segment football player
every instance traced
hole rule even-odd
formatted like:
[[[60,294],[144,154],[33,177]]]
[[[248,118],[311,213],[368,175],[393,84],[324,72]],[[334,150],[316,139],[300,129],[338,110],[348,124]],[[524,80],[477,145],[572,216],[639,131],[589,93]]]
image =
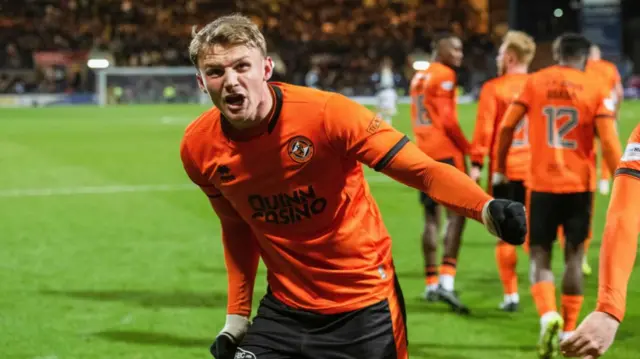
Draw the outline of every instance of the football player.
[[[598,298],[596,310],[588,315],[573,334],[561,343],[561,350],[565,356],[592,359],[602,356],[613,343],[618,328],[625,315],[628,280],[634,266],[640,232],[640,166],[640,125],[637,125],[629,139],[627,147],[616,171],[600,253],[600,264]]]
[[[455,168],[462,173],[467,173],[466,158],[470,146],[458,123],[456,108],[456,74],[454,69],[460,66],[463,58],[462,43],[459,38],[450,34],[442,34],[433,41],[434,57],[428,68],[415,74],[410,85],[412,127],[418,147],[431,158]],[[461,313],[468,313],[469,309],[461,303],[454,289],[457,261],[466,218],[453,210],[447,209],[447,226],[444,238],[444,250],[440,267],[437,266],[437,252],[440,230],[440,204],[425,192],[420,192],[420,201],[422,205],[425,223],[422,235],[423,252],[425,265],[425,285],[424,298],[430,301],[442,300],[451,306],[454,311]]]
[[[479,181],[485,155],[490,157],[488,191],[496,198],[507,198],[524,204],[526,195],[525,181],[529,164],[529,148],[526,117],[516,126],[514,137],[508,155],[506,171],[507,183],[490,183],[497,164],[497,136],[500,122],[509,104],[518,96],[525,84],[529,65],[535,54],[536,45],[532,37],[521,31],[510,31],[505,35],[496,60],[500,76],[485,83],[480,91],[477,116],[471,150],[472,169],[471,174],[472,179]],[[511,312],[517,310],[519,302],[518,281],[516,272],[517,256],[516,248],[498,238],[495,253],[498,270],[503,287],[504,300],[500,305],[500,309]]]
[[[229,15],[218,18],[193,34],[188,53],[197,70],[197,81],[215,105],[200,116],[186,129],[181,145],[181,160],[188,176],[207,196],[220,221],[228,281],[228,296],[226,322],[210,349],[216,359],[245,358],[407,358],[406,312],[392,257],[390,237],[364,175],[362,163],[424,193],[466,217],[482,222],[489,232],[513,244],[525,242],[526,226],[524,207],[516,202],[492,198],[465,174],[452,167],[432,160],[400,133],[363,106],[339,94],[270,81],[274,63],[267,55],[266,42],[258,27],[243,15]],[[254,319],[250,320],[255,279],[260,257],[266,265],[268,288]]]
[[[506,181],[507,158],[516,126],[526,115],[529,121],[528,133],[531,157],[527,180],[528,193],[529,237],[532,286],[531,290],[540,318],[540,335],[538,343],[539,358],[551,358],[558,353],[559,337],[570,335],[576,326],[583,299],[583,287],[582,264],[585,240],[589,237],[593,193],[596,186],[594,157],[594,140],[597,133],[602,143],[604,157],[611,169],[616,167],[621,153],[615,125],[615,104],[608,89],[603,89],[598,79],[588,75],[584,70],[591,43],[581,35],[565,34],[556,39],[553,50],[557,64],[529,76],[521,93],[515,102],[508,107],[502,126],[498,147],[497,182]],[[565,262],[560,313],[557,309],[555,284],[551,264],[552,246],[561,225],[566,238],[564,254]]]

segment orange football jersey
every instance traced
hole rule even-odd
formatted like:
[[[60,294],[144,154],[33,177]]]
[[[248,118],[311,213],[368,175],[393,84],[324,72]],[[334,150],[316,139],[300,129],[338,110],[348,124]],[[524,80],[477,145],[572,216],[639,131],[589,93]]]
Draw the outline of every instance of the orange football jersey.
[[[614,120],[615,103],[610,97],[610,90],[602,88],[599,78],[590,76],[585,72],[565,66],[555,65],[530,75],[515,104],[525,107],[528,119],[531,159],[527,185],[532,191],[554,193],[572,193],[594,191],[596,186],[594,143],[596,132],[596,118],[605,118]],[[507,110],[504,126],[514,127],[518,116],[511,116]]]
[[[436,62],[430,64],[428,69],[415,73],[410,86],[412,124],[416,142],[419,148],[432,158],[439,160],[453,157],[468,153],[470,145],[461,130],[457,119],[456,106],[456,75],[454,70],[442,64]]]
[[[600,256],[599,284],[597,310],[609,313],[621,321],[625,315],[628,281],[635,264],[640,229],[640,125],[637,125],[630,138],[615,174],[615,178],[604,231]]]
[[[600,77],[605,85],[611,89],[616,96],[621,95],[616,93],[616,90],[621,83],[621,77],[619,72],[616,66],[612,63],[608,61],[604,60],[588,60],[585,70],[588,74],[592,74]]]
[[[274,105],[269,118],[265,120],[265,132],[250,138],[240,138],[218,109],[213,108],[202,115],[188,127],[181,145],[182,162],[188,175],[208,196],[221,222],[228,277],[228,314],[249,315],[257,265],[261,256],[268,270],[267,279],[273,295],[287,306],[326,314],[339,313],[363,308],[388,298],[394,289],[394,269],[391,252],[391,240],[365,178],[361,162],[425,193],[470,217],[480,220],[483,206],[490,198],[466,176],[450,166],[433,161],[400,133],[363,106],[341,95],[280,83],[270,83]]]
[[[625,175],[635,175],[634,177],[638,178],[639,177],[635,174],[639,174],[640,170],[640,124],[636,126],[636,127],[631,135],[624,153],[619,165],[619,170],[615,172],[618,175],[622,174]]]
[[[497,166],[498,140],[498,130],[502,119],[510,103],[515,100],[522,90],[527,79],[528,74],[507,74],[491,80],[484,84],[480,93],[476,121],[471,149],[471,162],[483,166],[485,156],[490,156],[490,173],[494,172]],[[525,181],[528,172],[529,160],[529,148],[527,118],[525,117],[516,127],[512,144],[508,154],[506,172],[507,178],[514,181]]]

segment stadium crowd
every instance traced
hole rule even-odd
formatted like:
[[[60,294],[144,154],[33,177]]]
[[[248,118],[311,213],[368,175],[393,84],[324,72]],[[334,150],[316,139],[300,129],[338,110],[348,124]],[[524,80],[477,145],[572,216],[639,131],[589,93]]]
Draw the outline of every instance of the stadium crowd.
[[[190,39],[192,26],[224,14],[236,11],[249,15],[265,33],[269,48],[278,64],[276,78],[298,84],[304,84],[349,94],[369,95],[375,92],[375,75],[383,58],[389,56],[393,60],[397,88],[407,89],[412,72],[412,54],[430,51],[430,40],[435,31],[450,30],[465,41],[466,58],[460,72],[460,82],[470,88],[488,78],[493,73],[494,41],[487,35],[482,13],[473,7],[468,0],[449,1],[431,0],[224,0],[213,2],[198,0],[95,0],[26,0],[19,2],[6,2],[0,5],[0,42],[3,46],[0,62],[0,93],[51,92],[80,92],[94,89],[94,75],[83,62],[90,53],[110,54],[116,66],[190,66],[186,49]],[[63,60],[52,60],[51,51],[68,53]]]

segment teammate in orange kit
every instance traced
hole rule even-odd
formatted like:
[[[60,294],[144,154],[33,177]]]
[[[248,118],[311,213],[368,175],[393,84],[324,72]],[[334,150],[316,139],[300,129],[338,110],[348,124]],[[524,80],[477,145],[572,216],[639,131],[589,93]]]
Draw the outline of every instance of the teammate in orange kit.
[[[600,50],[598,46],[594,44],[590,49],[590,53],[585,70],[587,74],[600,77],[601,84],[611,89],[611,98],[615,100],[617,116],[623,96],[623,90],[620,75],[615,65],[612,63],[602,59]],[[598,188],[600,193],[605,195],[609,193],[609,183],[611,176],[611,172],[605,161],[601,158],[600,163],[600,180],[598,184]],[[588,238],[584,244],[584,254],[583,258],[582,271],[584,275],[591,275],[592,269],[588,262],[587,254],[590,244],[592,236],[591,231]],[[564,235],[561,229],[558,233],[560,244],[564,246]]]
[[[601,49],[595,44],[591,46],[589,59],[586,66],[586,73],[600,76],[602,80],[602,84],[610,88],[612,92],[612,96],[616,101],[616,111],[618,111],[624,95],[622,83],[620,74],[615,64],[614,64],[601,58]],[[605,161],[600,161],[600,174],[599,191],[603,194],[609,194],[609,182],[611,178],[611,169],[607,168]]]
[[[455,167],[463,173],[467,172],[465,157],[469,150],[469,144],[461,130],[457,119],[455,94],[456,86],[456,75],[453,68],[460,66],[463,57],[462,44],[459,38],[449,34],[444,34],[433,40],[434,60],[427,69],[416,73],[412,79],[410,91],[411,99],[411,113],[413,129],[418,147],[433,159]],[[457,260],[464,226],[465,218],[454,211],[449,210],[447,214],[447,225],[442,262],[440,268],[437,267],[437,250],[440,231],[440,216],[438,202],[423,192],[420,192],[420,200],[424,209],[425,224],[422,236],[426,286],[424,296],[429,301],[441,300],[447,303],[457,312],[468,313],[468,309],[461,303],[454,289]]]
[[[593,162],[594,150],[594,139],[597,133],[602,143],[604,157],[611,168],[616,168],[621,151],[614,122],[615,110],[614,100],[610,98],[610,91],[602,88],[598,79],[583,72],[591,43],[582,36],[575,34],[565,34],[554,41],[554,55],[559,64],[530,75],[521,93],[505,114],[498,147],[497,177],[505,179],[508,152],[512,142],[514,129],[526,114],[530,123],[528,128],[531,156],[527,185],[530,191],[527,205],[530,223],[529,241],[530,245],[532,292],[540,318],[541,329],[538,346],[540,358],[550,358],[557,354],[559,336],[568,336],[575,329],[583,299],[582,270],[583,244],[589,234],[593,193],[596,187],[595,166]],[[551,264],[552,247],[559,226],[563,227],[566,238],[564,275],[562,283],[561,314],[557,312],[556,292]]]
[[[489,156],[489,192],[496,198],[504,198],[524,203],[526,194],[525,181],[529,164],[529,148],[527,132],[527,121],[525,117],[516,127],[512,144],[509,150],[506,174],[509,182],[493,185],[491,181],[497,162],[497,134],[500,122],[508,106],[521,91],[527,78],[528,67],[535,54],[536,44],[531,36],[519,31],[509,31],[505,36],[499,50],[497,61],[499,77],[486,82],[480,92],[477,116],[471,150],[472,171],[471,176],[475,181],[479,180],[485,156]],[[504,301],[499,305],[501,309],[509,312],[516,311],[519,303],[518,282],[516,271],[517,257],[516,247],[498,239],[495,251],[495,255],[499,273],[503,285]]]
[[[640,171],[640,125],[637,125],[629,140],[624,154],[616,171],[613,186],[600,253],[600,266],[598,298],[596,310],[587,316],[572,336],[561,343],[561,350],[566,357],[583,357],[589,359],[594,359],[601,356],[606,352],[613,342],[620,323],[624,317],[626,306],[627,285],[635,262],[640,231]]]
[[[198,83],[216,105],[188,126],[181,144],[181,158],[188,176],[204,191],[220,220],[228,278],[227,321],[211,347],[211,353],[216,359],[243,358],[407,358],[407,337],[404,305],[391,254],[391,241],[365,179],[361,163],[428,194],[438,201],[467,216],[483,222],[489,231],[516,244],[523,242],[527,230],[523,205],[511,201],[492,199],[469,178],[455,169],[432,160],[400,133],[363,106],[339,94],[268,81],[273,71],[273,61],[268,57],[264,37],[248,18],[238,15],[219,17],[194,34],[189,49],[190,58],[196,66]],[[261,257],[267,268],[268,292],[262,300],[253,323],[249,322],[256,271]]]

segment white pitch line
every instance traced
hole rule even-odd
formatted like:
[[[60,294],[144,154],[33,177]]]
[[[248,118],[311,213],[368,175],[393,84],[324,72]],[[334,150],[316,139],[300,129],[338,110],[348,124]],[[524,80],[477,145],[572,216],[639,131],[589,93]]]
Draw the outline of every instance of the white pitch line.
[[[161,123],[166,124],[188,124],[193,121],[193,118],[185,117],[180,117],[164,116],[160,118]]]
[[[0,198],[15,197],[37,197],[60,196],[100,194],[134,193],[147,192],[167,192],[174,191],[197,190],[196,186],[192,184],[166,184],[164,185],[121,185],[99,186],[83,186],[63,188],[44,188],[22,189],[10,189],[0,190]],[[389,177],[377,175],[372,176],[367,176],[367,182],[372,183],[383,183],[393,181]]]

